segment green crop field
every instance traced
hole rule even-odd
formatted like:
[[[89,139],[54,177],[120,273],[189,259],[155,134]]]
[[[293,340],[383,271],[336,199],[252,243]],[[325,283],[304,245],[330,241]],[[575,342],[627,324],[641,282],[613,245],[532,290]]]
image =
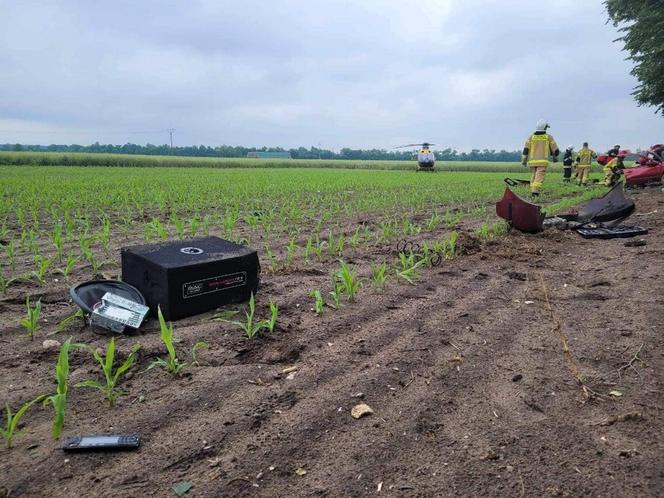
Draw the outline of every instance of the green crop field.
[[[348,169],[413,170],[416,166],[415,161],[391,161],[279,159],[228,158],[135,155],[125,154],[38,152],[10,152],[0,151],[0,165],[77,166],[154,167],[163,167],[242,168],[323,168]],[[441,161],[436,164],[440,170],[447,171],[510,172],[523,172],[525,168],[518,163],[498,162]],[[560,171],[560,165],[553,165],[551,170]]]
[[[77,268],[89,276],[107,265],[116,266],[118,245],[212,234],[255,245],[276,267],[287,243],[291,264],[295,258],[306,262],[325,245],[336,244],[335,255],[343,256],[346,249],[369,244],[391,242],[403,237],[435,230],[444,225],[453,230],[462,219],[484,223],[484,230],[501,230],[502,222],[496,219],[492,207],[505,188],[502,173],[431,172],[297,168],[281,169],[253,168],[139,168],[52,166],[1,166],[0,177],[4,191],[0,203],[0,232],[5,258],[0,268],[2,281],[33,279],[35,272],[41,275],[62,272],[68,260],[71,267],[67,277]],[[548,179],[542,200],[550,212],[563,209],[600,193],[602,188],[587,190],[561,184],[560,175],[552,173]]]

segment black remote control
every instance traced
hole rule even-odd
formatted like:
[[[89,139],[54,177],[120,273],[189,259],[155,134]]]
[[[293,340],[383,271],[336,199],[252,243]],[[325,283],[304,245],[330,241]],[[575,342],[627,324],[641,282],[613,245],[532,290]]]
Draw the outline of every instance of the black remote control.
[[[124,434],[117,434],[115,435],[95,435],[71,437],[66,439],[62,447],[63,451],[91,451],[114,450],[129,450],[138,448],[140,444],[140,436],[135,434],[126,435]]]

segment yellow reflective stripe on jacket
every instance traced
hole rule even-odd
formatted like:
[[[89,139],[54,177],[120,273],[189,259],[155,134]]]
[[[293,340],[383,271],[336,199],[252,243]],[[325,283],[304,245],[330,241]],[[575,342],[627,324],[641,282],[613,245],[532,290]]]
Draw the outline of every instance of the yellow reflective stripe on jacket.
[[[550,148],[549,137],[547,133],[539,135],[534,134],[530,137],[529,144],[529,153],[528,166],[535,166],[548,165],[548,157],[550,153]],[[535,143],[544,143],[544,157],[535,159],[533,157],[536,151]]]

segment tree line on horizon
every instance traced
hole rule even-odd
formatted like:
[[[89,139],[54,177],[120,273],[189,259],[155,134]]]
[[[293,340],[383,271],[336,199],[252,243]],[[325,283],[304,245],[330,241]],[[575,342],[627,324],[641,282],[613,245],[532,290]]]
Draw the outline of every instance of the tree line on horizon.
[[[233,158],[246,157],[249,152],[288,152],[293,159],[358,160],[409,160],[413,158],[413,150],[358,149],[342,148],[339,152],[315,147],[308,148],[302,147],[287,149],[279,147],[265,147],[261,148],[223,145],[214,147],[201,145],[197,146],[176,146],[172,148],[168,144],[160,145],[147,144],[143,145],[128,143],[123,145],[103,144],[96,143],[89,145],[59,145],[0,144],[0,151],[9,151],[94,153],[152,155],[202,157],[220,157]],[[469,152],[460,152],[452,148],[434,151],[437,160],[446,161],[481,161],[510,162],[519,161],[521,157],[520,151],[513,151],[486,149],[474,149]]]

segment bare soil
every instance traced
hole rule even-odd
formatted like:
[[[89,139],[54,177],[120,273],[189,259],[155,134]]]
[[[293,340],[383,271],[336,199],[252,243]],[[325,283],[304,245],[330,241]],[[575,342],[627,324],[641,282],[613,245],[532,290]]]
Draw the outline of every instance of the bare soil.
[[[0,449],[0,496],[175,496],[172,487],[186,480],[192,485],[187,497],[251,496],[661,496],[664,492],[664,347],[663,326],[664,196],[659,189],[636,192],[637,213],[630,221],[650,228],[645,247],[624,247],[625,240],[585,240],[574,233],[554,230],[533,236],[514,232],[498,240],[482,241],[461,230],[462,255],[435,268],[424,269],[415,287],[392,280],[382,292],[365,284],[356,301],[315,316],[308,292],[316,287],[327,293],[334,260],[264,276],[257,306],[265,316],[269,296],[281,306],[278,331],[248,342],[234,326],[210,320],[212,312],[176,322],[177,349],[186,360],[195,341],[206,340],[211,348],[200,353],[200,364],[175,380],[159,369],[143,372],[154,358],[163,354],[155,319],[136,336],[117,339],[123,357],[137,341],[141,343],[140,364],[120,386],[129,393],[110,409],[99,391],[71,387],[64,435],[125,432],[141,434],[142,444],[138,451],[121,453],[64,454],[50,436],[51,408],[33,407],[24,418],[25,429],[11,450]],[[56,283],[46,288],[15,286],[0,301],[0,397],[14,407],[40,394],[52,392],[57,350],[44,350],[41,343],[57,322],[72,312],[66,284]],[[42,297],[46,321],[32,342],[19,329],[26,293]],[[99,376],[90,353],[72,352],[70,384]],[[395,258],[394,247],[360,249],[350,261],[366,272],[369,262]],[[109,338],[76,326],[54,337],[104,347]],[[366,402],[375,412],[358,420],[350,416],[353,405]]]

